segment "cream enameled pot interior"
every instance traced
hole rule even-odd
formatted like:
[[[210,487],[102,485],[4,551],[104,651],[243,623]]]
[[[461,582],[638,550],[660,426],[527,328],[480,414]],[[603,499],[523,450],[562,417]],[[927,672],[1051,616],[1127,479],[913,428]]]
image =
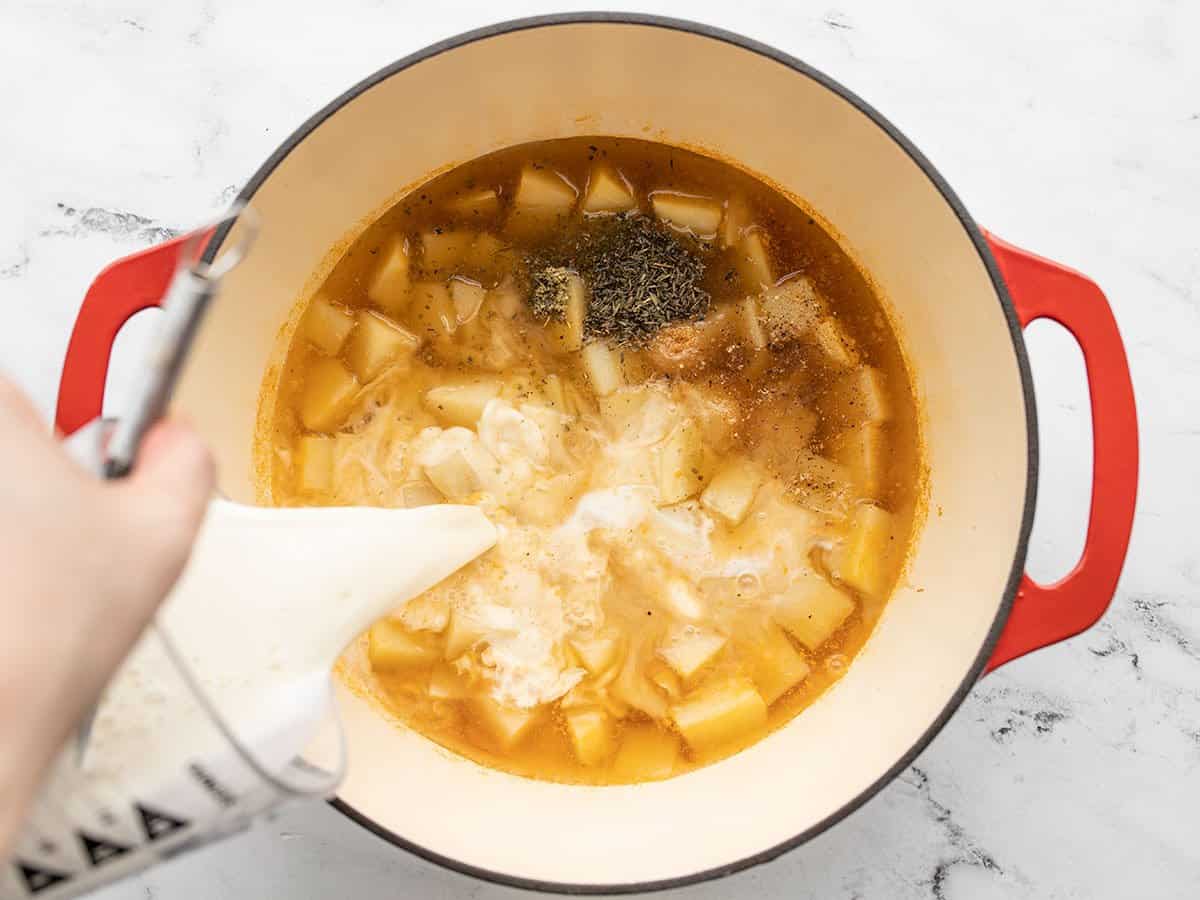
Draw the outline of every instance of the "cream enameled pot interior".
[[[534,782],[479,768],[388,722],[366,701],[342,691],[352,767],[340,799],[383,829],[438,855],[503,876],[598,887],[679,878],[738,862],[794,838],[850,804],[894,766],[944,712],[970,671],[998,614],[1019,548],[1027,479],[1027,417],[1013,337],[989,274],[961,221],[930,178],[879,125],[836,92],[779,61],[714,37],[646,24],[567,23],[496,34],[445,50],[395,72],[350,98],[291,149],[252,194],[263,232],[251,256],[228,280],[200,336],[176,400],[215,444],[224,488],[233,499],[253,500],[252,446],[263,373],[279,360],[293,306],[334,261],[328,254],[385,208],[402,189],[447,166],[514,143],[590,133],[647,137],[690,146],[735,161],[809,202],[839,233],[893,306],[923,404],[931,486],[930,512],[907,578],[863,652],[840,683],[782,730],[726,761],[666,782],[627,787],[588,788]]]

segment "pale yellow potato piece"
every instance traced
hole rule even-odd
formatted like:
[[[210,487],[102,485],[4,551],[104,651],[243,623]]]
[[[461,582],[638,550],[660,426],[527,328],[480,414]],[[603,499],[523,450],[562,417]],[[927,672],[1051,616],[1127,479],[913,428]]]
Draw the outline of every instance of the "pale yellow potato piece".
[[[761,230],[750,230],[740,239],[734,248],[735,264],[745,287],[755,291],[770,286],[775,280],[772,270],[765,236]]]
[[[805,505],[812,509],[831,513],[846,514],[849,510],[849,503],[856,499],[852,489],[854,484],[852,473],[843,465],[824,456],[804,451],[797,454],[792,461],[792,469],[794,473],[793,486]]]
[[[581,358],[584,371],[596,395],[602,398],[612,393],[625,384],[619,353],[602,341],[595,341],[583,347]]]
[[[678,412],[662,393],[649,387],[635,385],[622,387],[598,400],[597,404],[601,417],[613,436],[621,440],[630,440],[639,443],[651,443],[664,437],[679,420]]]
[[[871,503],[862,503],[855,508],[851,529],[842,544],[832,552],[830,562],[831,570],[837,579],[876,599],[882,598],[888,575],[888,562],[892,552],[891,541],[894,525],[893,516],[878,505]]]
[[[537,708],[532,709],[516,708],[502,705],[489,697],[481,696],[475,698],[472,705],[478,716],[479,720],[489,731],[503,749],[511,749],[526,736],[539,717]]]
[[[333,431],[341,425],[353,406],[360,385],[354,376],[342,363],[335,359],[325,358],[314,362],[306,376],[299,406],[301,422],[307,430],[321,432]]]
[[[759,306],[769,339],[773,342],[784,342],[804,337],[813,329],[825,314],[827,305],[810,278],[803,276],[798,276],[763,291],[759,298]]]
[[[607,164],[597,163],[590,172],[582,207],[584,213],[591,214],[624,212],[636,208],[637,202],[629,185],[619,172]]]
[[[297,488],[302,491],[313,493],[323,493],[331,490],[335,439],[330,437],[311,435],[303,435],[297,442],[295,454],[294,468]]]
[[[406,307],[410,284],[410,263],[408,241],[402,236],[396,236],[383,246],[367,287],[367,294],[372,303],[385,312],[398,317]]]
[[[676,618],[685,622],[695,622],[704,618],[707,610],[697,589],[684,579],[676,577],[668,577],[662,584],[661,590],[656,594],[656,598],[663,609]],[[684,555],[692,548],[688,547],[676,556]]]
[[[768,346],[768,337],[762,322],[757,300],[753,297],[746,297],[739,304],[740,322],[744,339],[751,350],[758,352],[766,350]]]
[[[731,247],[738,243],[742,236],[751,226],[753,222],[751,211],[743,197],[732,197],[727,201],[720,229],[720,242],[723,247]]]
[[[389,365],[410,363],[413,355],[419,346],[420,340],[410,332],[383,316],[372,311],[364,310],[358,313],[356,326],[347,343],[345,356],[348,364],[360,382],[365,383],[374,378]]]
[[[716,236],[721,222],[723,211],[721,202],[709,198],[670,191],[656,191],[650,194],[651,205],[656,216],[676,229],[686,231],[701,239],[710,239]]]
[[[673,387],[677,397],[682,401],[686,413],[694,419],[700,429],[704,442],[721,454],[730,451],[735,432],[741,424],[741,413],[737,400],[727,391],[713,384],[677,382]]]
[[[526,166],[521,173],[513,200],[514,210],[521,211],[531,210],[544,211],[559,215],[564,215],[570,212],[576,202],[577,192],[573,185],[557,172],[546,168],[536,169],[531,166]]]
[[[749,673],[765,702],[770,705],[806,678],[811,671],[811,667],[778,626],[770,626],[754,644],[744,643],[740,645],[740,652],[747,665]]]
[[[605,710],[597,708],[573,708],[564,714],[565,724],[577,759],[586,766],[594,766],[606,761],[612,754],[615,747],[612,718]]]
[[[851,477],[862,492],[868,496],[877,496],[880,491],[886,452],[886,436],[880,423],[867,421],[852,427],[832,440],[830,446],[834,460],[847,468]]]
[[[891,419],[891,405],[884,376],[876,367],[862,366],[840,377],[831,388],[826,398],[826,404],[832,416],[847,424],[860,421],[882,423]]]
[[[401,486],[401,498],[404,508],[414,508],[443,503],[445,498],[429,481],[410,481]]]
[[[652,660],[647,667],[647,676],[652,683],[662,690],[665,695],[672,700],[678,699],[683,694],[683,681],[677,672],[672,669],[664,660]]]
[[[495,216],[499,209],[499,196],[495,190],[487,188],[472,191],[455,198],[447,204],[447,208],[457,215],[474,221],[487,219]]]
[[[765,726],[767,718],[767,705],[751,681],[740,676],[704,686],[670,708],[671,717],[685,740],[694,750],[705,751],[744,737]]]
[[[679,754],[679,740],[675,735],[653,724],[625,725],[621,738],[620,746],[612,764],[613,775],[623,780],[632,781],[651,780],[668,777],[673,773]]]
[[[657,468],[657,482],[661,503],[668,505],[679,502],[697,494],[704,485],[708,473],[709,461],[705,453],[699,428],[692,420],[686,420],[673,430],[658,449]]]
[[[460,384],[440,385],[430,389],[423,395],[423,404],[443,425],[475,428],[487,403],[500,394],[501,386],[497,380],[481,380]]]
[[[793,582],[786,590],[775,597],[774,619],[806,648],[816,650],[839,628],[854,611],[855,603],[849,595],[810,569],[793,573]]]
[[[318,295],[313,299],[304,315],[302,329],[305,338],[327,356],[337,355],[354,325],[355,321],[354,314],[348,309],[333,302],[323,295]]]
[[[484,637],[484,632],[479,625],[462,615],[452,611],[444,636],[444,657],[448,660],[453,660],[469,650]]]
[[[449,284],[449,290],[456,316],[456,322],[460,326],[474,319],[480,311],[486,295],[486,291],[480,283],[460,277],[454,277]]]
[[[846,333],[833,316],[822,318],[811,330],[811,338],[824,354],[828,363],[835,368],[848,368],[858,363],[858,355],[851,338]]]
[[[394,620],[383,619],[371,627],[368,634],[368,658],[373,668],[382,671],[392,671],[429,665],[438,659],[437,647],[431,642],[408,632]]]
[[[728,524],[736,526],[745,518],[764,479],[763,474],[759,468],[748,460],[741,458],[728,461],[714,474],[711,481],[701,494],[700,501],[705,508],[722,517]]]
[[[587,305],[586,289],[582,280],[577,274],[571,273],[568,280],[566,309],[563,320],[550,322],[545,327],[549,348],[553,353],[563,354],[580,350],[583,346],[584,327]]]
[[[435,276],[446,277],[457,272],[464,261],[477,237],[477,233],[469,230],[437,229],[422,234],[420,238],[422,253],[422,267],[425,272]]]
[[[460,502],[465,500],[482,488],[478,468],[465,451],[456,450],[424,466],[424,473],[437,490],[450,500]]]
[[[431,671],[427,694],[433,699],[448,700],[466,699],[471,693],[463,679],[452,665],[444,661],[440,661],[435,663]]]
[[[488,232],[483,232],[478,235],[465,255],[463,262],[465,269],[477,276],[485,283],[492,284],[499,282],[509,271],[512,265],[512,257],[509,246],[504,243],[496,236]]]
[[[511,279],[506,279],[498,285],[488,291],[487,302],[491,308],[507,319],[515,318],[525,307],[521,293]]]
[[[567,508],[585,492],[584,473],[577,471],[560,474],[540,480],[514,502],[509,505],[521,521],[546,526],[555,524],[562,519]]]
[[[725,636],[711,630],[692,625],[674,626],[668,633],[664,641],[658,648],[658,654],[680,678],[687,682],[692,681],[706,667],[713,662],[728,642]]]
[[[419,337],[437,341],[442,340],[454,334],[457,328],[457,314],[447,285],[440,282],[417,282],[412,287],[410,301],[412,311],[411,322]]]
[[[592,675],[599,674],[605,671],[617,661],[620,647],[620,640],[617,634],[602,634],[585,637],[572,638],[569,643],[582,664]]]

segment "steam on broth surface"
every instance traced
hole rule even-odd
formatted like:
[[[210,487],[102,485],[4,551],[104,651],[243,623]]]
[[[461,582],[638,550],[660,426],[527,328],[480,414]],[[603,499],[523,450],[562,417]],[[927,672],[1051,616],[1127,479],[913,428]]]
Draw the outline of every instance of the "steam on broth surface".
[[[517,146],[457,167],[409,194],[355,241],[302,313],[274,399],[266,502],[287,505],[474,503],[482,507],[501,531],[497,547],[372,629],[356,649],[370,664],[373,690],[399,718],[424,735],[483,764],[532,777],[602,784],[665,778],[729,755],[791,719],[846,671],[896,584],[913,538],[923,468],[912,387],[892,325],[865,278],[821,226],[787,197],[731,166],[669,145],[589,137]]]

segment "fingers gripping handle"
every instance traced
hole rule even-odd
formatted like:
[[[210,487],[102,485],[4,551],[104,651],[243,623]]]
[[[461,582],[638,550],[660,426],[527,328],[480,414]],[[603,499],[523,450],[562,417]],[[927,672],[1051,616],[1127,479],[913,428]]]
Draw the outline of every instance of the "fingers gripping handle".
[[[1138,470],[1138,444],[1135,400],[1126,354],[1111,308],[1099,287],[1085,276],[988,235],[989,245],[1009,288],[1022,328],[1040,318],[1052,319],[1066,328],[1078,343],[1084,356],[1090,397],[1093,434],[1093,483],[1084,551],[1072,571],[1056,583],[1043,586],[1024,575],[1007,623],[988,664],[988,671],[1031,651],[1064,640],[1090,627],[1103,615],[1112,600],[1128,548],[1136,501]]]

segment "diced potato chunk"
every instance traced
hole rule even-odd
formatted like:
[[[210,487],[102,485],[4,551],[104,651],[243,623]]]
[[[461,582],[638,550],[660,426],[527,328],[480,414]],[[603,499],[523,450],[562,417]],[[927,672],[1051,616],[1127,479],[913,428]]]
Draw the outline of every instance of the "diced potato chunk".
[[[803,337],[811,331],[825,313],[826,303],[807,276],[797,276],[766,290],[760,296],[759,304],[769,337],[772,342],[785,342]]]
[[[855,609],[854,600],[843,591],[831,584],[821,575],[810,569],[795,573],[792,584],[775,598],[774,616],[777,622],[802,644],[810,650],[816,650],[842,625]]]
[[[507,319],[515,318],[523,309],[525,305],[520,292],[512,280],[507,279],[488,291],[487,301],[491,308]]]
[[[446,594],[437,592],[427,592],[409,600],[394,616],[409,631],[438,633],[445,631],[450,617],[450,601]]]
[[[707,461],[699,429],[690,419],[676,427],[658,449],[657,484],[661,503],[668,505],[676,503],[695,495],[703,487],[707,474]]]
[[[600,340],[585,345],[582,351],[582,362],[584,370],[595,393],[601,397],[611,394],[619,388],[624,382],[619,353]]]
[[[360,382],[365,383],[373,379],[389,365],[400,363],[407,365],[421,342],[416,336],[375,312],[364,310],[357,315],[357,326],[349,340],[346,352],[346,360]]]
[[[657,370],[665,373],[678,374],[695,371],[723,360],[730,341],[736,334],[736,321],[732,310],[725,306],[713,310],[702,320],[695,322],[677,322],[661,328],[647,345],[647,361]]]
[[[473,220],[481,220],[495,216],[499,209],[499,197],[495,190],[487,188],[467,192],[451,201],[447,205],[456,215]]]
[[[475,428],[487,403],[499,395],[501,386],[498,381],[482,380],[467,383],[440,385],[427,391],[423,398],[423,404],[443,425]]]
[[[421,234],[422,260],[422,269],[431,275],[445,277],[455,273],[463,262],[476,238],[476,232],[464,230],[437,229]]]
[[[603,634],[586,637],[579,637],[570,639],[570,646],[575,652],[583,666],[593,675],[602,673],[616,662],[620,645],[618,636],[614,634]]]
[[[676,577],[670,577],[662,583],[661,591],[655,595],[663,609],[674,617],[685,622],[696,622],[705,617],[706,610],[703,600],[698,591],[686,580]]]
[[[705,751],[744,737],[766,725],[768,707],[752,682],[744,678],[736,677],[703,687],[670,708],[671,716],[683,737],[694,750]]]
[[[431,671],[428,689],[429,696],[434,699],[445,700],[454,700],[467,698],[470,693],[462,677],[453,666],[443,660],[435,663]]]
[[[438,658],[436,647],[429,641],[408,632],[398,623],[390,619],[383,619],[371,627],[368,636],[368,655],[372,668],[381,671],[394,671],[400,669],[419,667],[431,664]]]
[[[720,231],[720,242],[723,247],[732,247],[738,243],[742,236],[751,226],[753,222],[751,209],[744,199],[740,197],[732,197],[727,201]]]
[[[368,298],[379,308],[393,316],[399,316],[407,304],[410,282],[410,265],[408,243],[404,236],[398,236],[386,243],[381,251],[380,256],[367,287]]]
[[[425,475],[438,491],[450,500],[461,501],[480,490],[482,486],[478,468],[466,450],[453,450],[440,456],[435,460],[426,462],[423,467]]]
[[[693,625],[673,626],[658,650],[659,656],[686,682],[692,681],[700,671],[713,662],[727,643],[727,638],[719,633]]]
[[[522,521],[549,526],[562,517],[564,510],[584,492],[583,474],[577,471],[573,471],[542,479],[535,484],[510,506]]]
[[[647,676],[652,683],[662,690],[667,697],[673,700],[683,695],[683,681],[677,672],[662,660],[652,660],[647,667]]]
[[[313,299],[304,315],[302,327],[305,338],[327,356],[336,356],[354,325],[355,319],[351,311],[331,301],[323,295],[318,295]]]
[[[676,736],[653,724],[627,725],[623,731],[620,747],[612,763],[612,772],[617,778],[641,781],[668,777],[673,773],[679,753],[679,743]]]
[[[770,626],[754,645],[742,644],[742,655],[747,663],[750,675],[763,698],[764,702],[770,705],[806,678],[811,670],[810,665],[778,626]]]
[[[610,716],[605,710],[597,708],[575,708],[566,712],[564,716],[568,733],[576,756],[581,763],[587,766],[595,766],[607,760],[612,754],[614,747],[613,723]]]
[[[511,749],[525,737],[537,719],[539,710],[516,708],[503,705],[486,696],[476,697],[473,705],[480,721],[492,735],[503,749]]]
[[[894,523],[891,514],[874,503],[862,503],[855,508],[852,526],[845,542],[832,553],[830,562],[833,574],[839,580],[875,598],[880,598],[886,586],[889,558],[893,552],[892,541]]]
[[[563,215],[569,213],[575,203],[577,191],[563,176],[549,169],[526,166],[521,173],[513,201],[514,209],[520,211],[531,210],[548,211],[554,214]]]
[[[426,481],[410,481],[401,486],[401,499],[405,508],[414,508],[439,504],[444,501],[443,495],[430,483]]]
[[[636,208],[637,202],[630,187],[621,174],[610,166],[598,162],[591,170],[582,207],[583,211],[588,214],[624,212]]]
[[[835,368],[849,368],[857,363],[858,357],[852,341],[833,317],[824,317],[812,328],[811,337],[824,354],[828,363]]]
[[[689,232],[699,239],[710,239],[716,237],[723,213],[722,203],[710,198],[669,191],[656,191],[650,194],[651,205],[656,216],[676,229]]]
[[[413,285],[410,301],[412,310],[411,321],[419,336],[435,340],[442,339],[454,334],[457,328],[457,314],[447,285],[439,282],[421,282]]]
[[[486,293],[485,289],[477,282],[457,277],[450,281],[449,289],[456,316],[456,321],[460,326],[474,319],[482,306]]]
[[[571,273],[568,279],[566,307],[563,320],[551,322],[545,326],[550,350],[556,353],[566,353],[580,350],[583,345],[584,327],[587,305],[586,289],[582,280],[578,275]]]
[[[451,612],[450,618],[444,637],[444,657],[448,660],[453,660],[469,650],[479,641],[483,638],[485,632],[478,624],[458,613]]]
[[[730,450],[735,432],[741,424],[741,414],[738,403],[731,393],[713,384],[677,382],[673,387],[687,412],[696,422],[701,431],[704,442],[721,454]]]
[[[764,478],[757,466],[744,459],[735,459],[728,462],[718,470],[701,495],[701,504],[710,511],[722,517],[731,525],[736,526],[744,519]]]
[[[862,421],[878,423],[888,421],[891,417],[890,403],[884,376],[876,367],[862,366],[842,376],[833,386],[826,398],[826,403],[831,415],[846,424]]]
[[[488,284],[495,284],[511,269],[512,259],[508,246],[493,234],[484,231],[475,239],[463,260],[465,268]]]
[[[884,467],[886,439],[881,423],[866,421],[853,427],[834,438],[831,443],[832,452],[835,460],[846,467],[851,476],[864,494],[868,496],[877,496],[880,490]]]
[[[766,350],[768,345],[768,338],[759,313],[758,304],[754,297],[745,297],[739,305],[742,332],[748,346],[752,351],[759,352]]]
[[[302,491],[316,493],[328,492],[332,488],[333,455],[335,440],[330,437],[307,435],[301,437],[297,443],[294,467],[295,468],[297,488]]]
[[[316,361],[307,373],[299,406],[301,422],[310,431],[329,432],[340,426],[352,407],[359,388],[359,382],[338,360],[326,358]]]
[[[745,287],[751,290],[758,290],[772,284],[774,279],[764,233],[760,230],[751,230],[744,235],[734,248],[735,264]]]

